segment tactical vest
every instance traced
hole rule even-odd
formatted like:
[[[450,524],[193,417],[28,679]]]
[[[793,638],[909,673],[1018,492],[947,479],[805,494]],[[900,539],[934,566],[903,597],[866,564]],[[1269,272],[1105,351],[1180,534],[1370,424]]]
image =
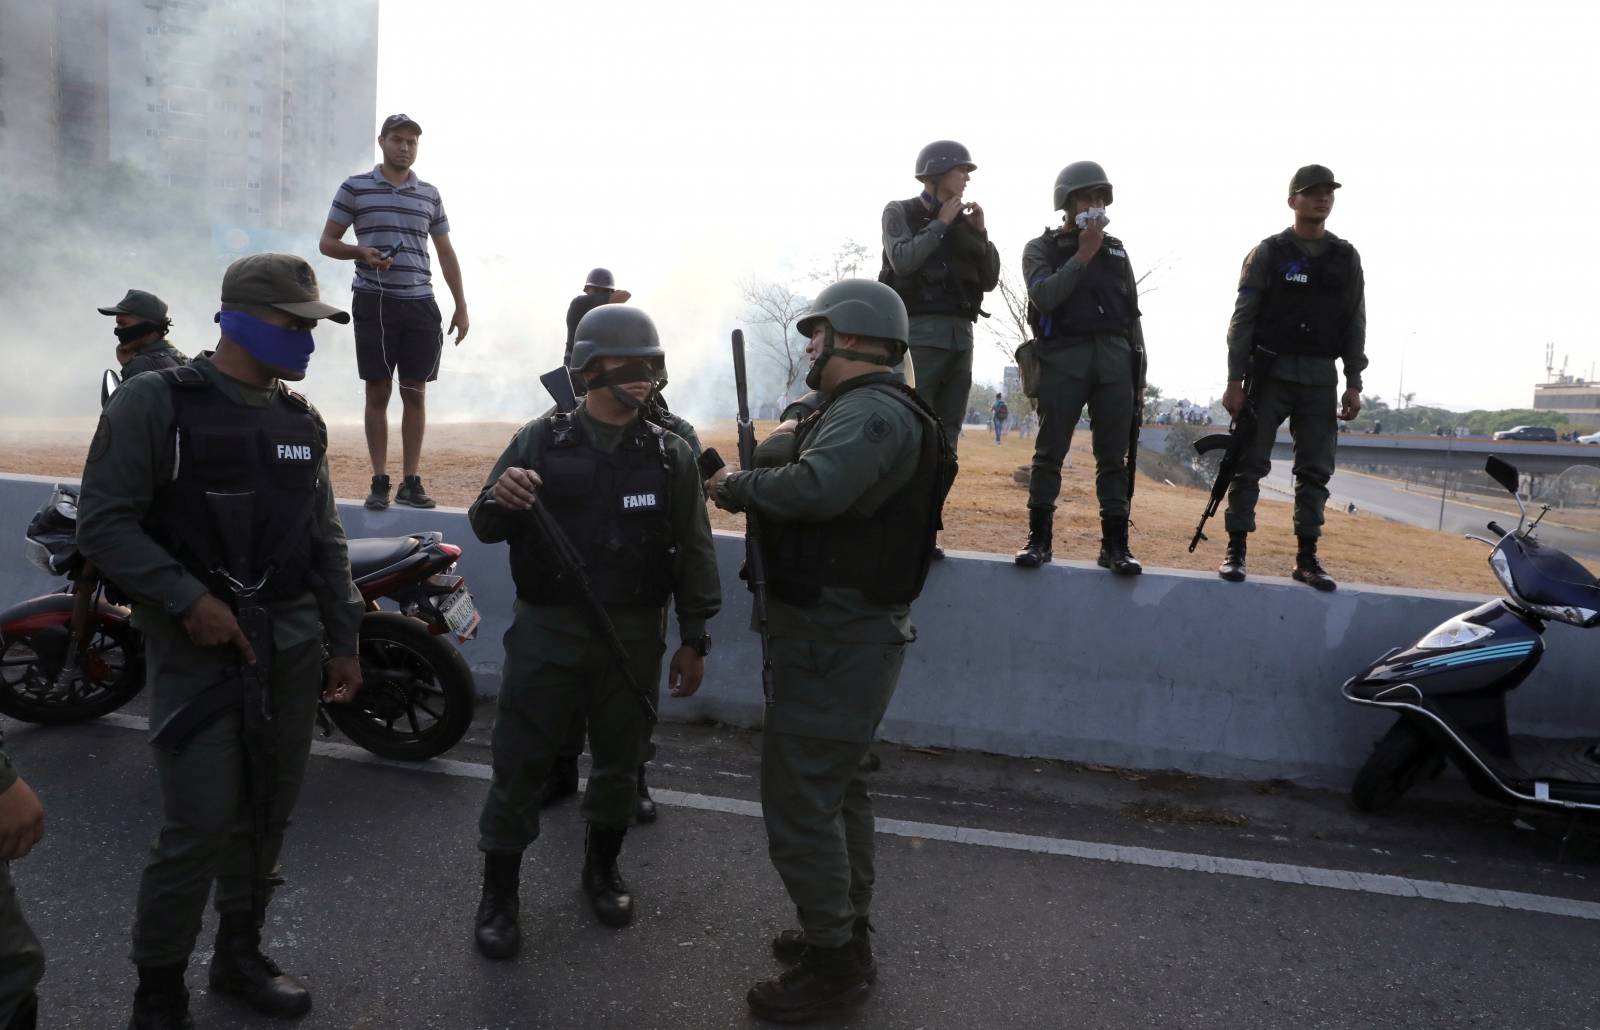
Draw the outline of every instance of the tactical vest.
[[[1079,271],[1077,285],[1065,301],[1048,313],[1040,312],[1030,299],[1026,316],[1038,340],[1064,340],[1096,334],[1130,335],[1134,318],[1141,314],[1131,286],[1132,277],[1123,243],[1115,237],[1106,234],[1099,250],[1089,264]],[[1079,233],[1064,234],[1048,229],[1040,238],[1048,245],[1052,271],[1058,271],[1078,250]]]
[[[664,608],[670,595],[676,549],[670,516],[670,477],[664,429],[642,418],[636,422],[613,453],[605,453],[588,442],[580,421],[569,413],[546,416],[540,429],[546,442],[535,469],[542,479],[537,498],[569,538],[583,562],[586,575],[597,599],[606,606]],[[532,524],[523,522],[509,540],[511,573],[519,599],[534,606],[565,606],[579,604],[579,596]]]
[[[938,246],[921,266],[909,275],[901,275],[894,270],[885,248],[878,279],[895,290],[905,303],[908,315],[958,315],[974,321],[979,317],[983,293],[983,268],[987,255],[986,241],[968,225],[964,218],[958,217],[947,229]],[[898,202],[913,235],[934,221],[935,216],[918,197]]]
[[[917,468],[909,481],[869,516],[843,516],[824,522],[783,521],[763,516],[762,529],[769,588],[782,601],[804,607],[816,605],[823,587],[847,587],[861,591],[869,600],[882,605],[907,605],[920,595],[932,560],[944,501],[957,472],[956,457],[932,408],[913,390],[889,373],[864,376],[845,384],[819,410],[806,417],[797,428],[797,456],[804,451],[805,441],[840,397],[855,389],[873,389],[895,398],[914,410],[923,428]]]
[[[1276,353],[1336,358],[1341,354],[1350,323],[1359,302],[1353,246],[1341,239],[1332,239],[1319,257],[1309,257],[1296,246],[1290,230],[1263,241],[1256,255],[1268,271],[1268,281],[1254,328],[1254,343]]]
[[[225,545],[206,499],[207,493],[255,492],[253,515],[249,531],[251,579],[268,576],[258,595],[263,601],[296,597],[309,588],[313,547],[309,531],[315,512],[319,473],[326,449],[326,429],[305,399],[280,384],[268,405],[255,408],[232,401],[195,366],[180,366],[155,371],[169,386],[174,409],[176,469],[173,480],[157,489],[143,524],[149,535],[219,598],[230,599],[234,593],[218,570],[225,566]]]

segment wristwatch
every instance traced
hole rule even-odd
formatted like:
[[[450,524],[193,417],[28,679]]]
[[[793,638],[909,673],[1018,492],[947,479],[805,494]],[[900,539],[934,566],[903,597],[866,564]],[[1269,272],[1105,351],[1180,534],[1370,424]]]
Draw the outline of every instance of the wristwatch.
[[[682,641],[683,646],[693,648],[702,658],[708,654],[711,647],[712,640],[709,633],[703,633],[699,637],[686,639]]]

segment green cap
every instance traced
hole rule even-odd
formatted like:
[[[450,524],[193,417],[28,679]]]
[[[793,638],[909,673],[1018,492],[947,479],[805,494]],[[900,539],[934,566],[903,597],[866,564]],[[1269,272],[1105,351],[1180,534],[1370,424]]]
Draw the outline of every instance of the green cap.
[[[1328,167],[1317,164],[1300,167],[1292,178],[1289,190],[1290,195],[1298,194],[1316,186],[1327,185],[1337,189],[1341,187]]]
[[[243,257],[233,262],[225,272],[221,292],[221,300],[224,310],[243,305],[270,306],[307,320],[329,319],[341,323],[349,323],[350,315],[337,307],[321,302],[315,272],[308,263],[298,256],[278,253],[263,253]]]
[[[137,317],[158,324],[167,324],[168,305],[155,295],[146,291],[131,288],[118,303],[112,306],[97,308],[100,314],[110,316],[124,314]]]

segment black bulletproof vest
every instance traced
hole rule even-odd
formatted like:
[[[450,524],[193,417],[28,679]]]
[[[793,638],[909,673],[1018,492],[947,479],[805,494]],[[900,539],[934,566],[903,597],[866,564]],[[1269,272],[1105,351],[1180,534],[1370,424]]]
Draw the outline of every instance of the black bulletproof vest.
[[[542,479],[538,499],[561,527],[581,557],[595,597],[606,606],[664,607],[670,595],[676,549],[670,520],[669,471],[663,428],[642,419],[637,421],[614,452],[607,454],[587,441],[581,422],[569,414],[555,414],[542,420],[546,443],[535,469]],[[572,581],[561,572],[533,525],[525,523],[509,538],[512,575],[518,598],[531,605],[571,606],[580,602]]]
[[[986,241],[971,229],[963,217],[958,217],[948,228],[936,249],[914,273],[902,276],[894,271],[884,250],[878,280],[890,286],[902,297],[909,315],[945,314],[962,316],[975,321],[979,316],[982,299],[983,264],[987,255]],[[917,197],[899,202],[912,233],[922,231],[936,216]]]
[[[920,595],[933,557],[936,534],[941,527],[942,505],[956,473],[956,459],[936,414],[917,393],[889,373],[864,376],[845,384],[823,407],[805,418],[797,429],[797,457],[831,405],[853,389],[874,389],[896,398],[916,412],[923,428],[918,464],[912,479],[868,517],[844,516],[824,522],[783,521],[763,516],[762,529],[770,590],[781,600],[803,607],[816,604],[822,587],[847,587],[861,590],[872,602],[889,605],[908,604]]]
[[[1136,299],[1129,285],[1132,279],[1124,247],[1120,240],[1107,234],[1096,256],[1079,272],[1078,285],[1063,303],[1050,312],[1041,312],[1029,301],[1028,320],[1038,339],[1065,339],[1099,333],[1128,335],[1134,319],[1140,315]],[[1050,247],[1052,269],[1057,271],[1078,251],[1079,233],[1063,234],[1048,229],[1040,238]]]
[[[196,367],[180,366],[156,371],[169,385],[174,408],[176,471],[174,479],[157,490],[143,524],[148,533],[216,596],[230,600],[233,592],[217,569],[224,563],[224,546],[206,498],[207,493],[255,492],[250,536],[252,560],[251,580],[271,572],[258,596],[265,601],[294,597],[308,589],[312,550],[309,528],[314,514],[319,473],[326,448],[326,430],[305,399],[280,385],[268,406],[256,407],[233,402]]]
[[[1277,353],[1337,358],[1341,353],[1348,328],[1358,303],[1354,248],[1344,240],[1332,239],[1329,246],[1316,258],[1308,257],[1294,244],[1291,230],[1263,241],[1257,253],[1268,269],[1268,281],[1254,328],[1254,343]]]

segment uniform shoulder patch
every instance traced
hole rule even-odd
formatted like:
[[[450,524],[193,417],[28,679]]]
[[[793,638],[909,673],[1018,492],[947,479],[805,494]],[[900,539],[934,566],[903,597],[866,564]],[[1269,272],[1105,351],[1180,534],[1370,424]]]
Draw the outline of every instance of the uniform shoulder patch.
[[[868,441],[874,443],[880,443],[891,434],[892,428],[889,422],[880,414],[874,413],[866,422],[862,433]]]
[[[907,235],[907,225],[901,204],[895,202],[886,207],[883,221],[884,231],[887,236],[898,239]]]

